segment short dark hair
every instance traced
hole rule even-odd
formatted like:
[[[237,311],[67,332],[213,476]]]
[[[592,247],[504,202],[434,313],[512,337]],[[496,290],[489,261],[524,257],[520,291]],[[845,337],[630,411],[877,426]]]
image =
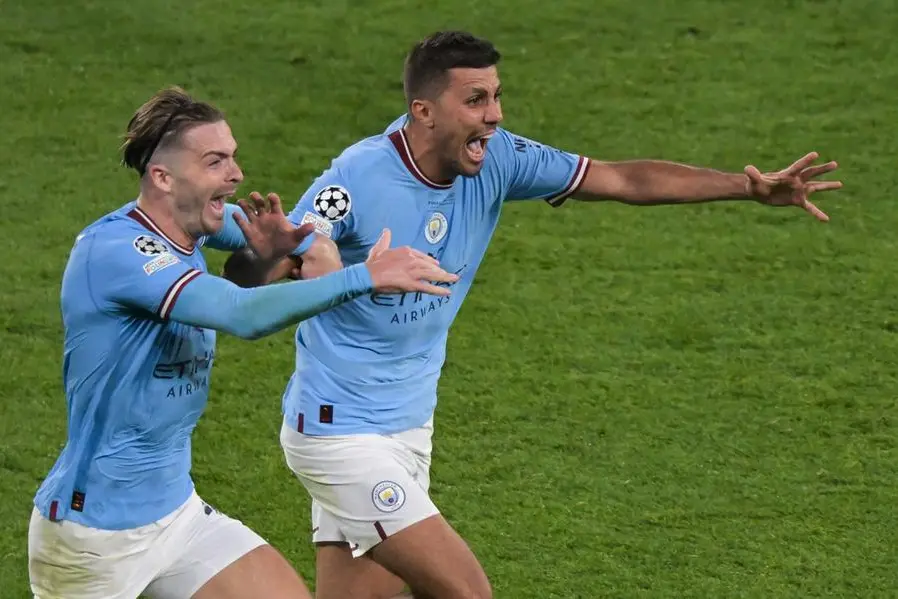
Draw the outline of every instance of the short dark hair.
[[[163,147],[168,147],[178,142],[183,134],[194,126],[225,120],[224,114],[216,107],[208,103],[195,100],[184,90],[176,86],[161,90],[154,95],[139,108],[129,121],[122,146],[122,164],[137,171],[142,177],[145,173],[147,166],[156,150]]]
[[[448,71],[453,68],[485,68],[496,65],[502,56],[491,42],[463,31],[441,31],[432,34],[414,45],[406,57],[404,68],[404,90],[407,103],[419,98],[431,99],[443,91],[447,83]]]

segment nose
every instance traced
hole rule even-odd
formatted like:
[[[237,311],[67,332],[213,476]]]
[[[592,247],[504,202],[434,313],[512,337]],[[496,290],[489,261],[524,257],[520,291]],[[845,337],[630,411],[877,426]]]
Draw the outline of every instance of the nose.
[[[229,181],[235,184],[239,184],[244,179],[244,175],[239,165],[236,161],[233,161],[231,171],[229,174]]]
[[[489,125],[496,125],[502,121],[503,117],[501,105],[500,101],[494,101],[489,103],[484,115],[484,122]]]

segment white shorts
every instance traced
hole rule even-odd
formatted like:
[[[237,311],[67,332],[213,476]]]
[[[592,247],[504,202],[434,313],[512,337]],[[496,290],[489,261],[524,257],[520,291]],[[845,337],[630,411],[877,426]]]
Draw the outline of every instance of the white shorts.
[[[207,505],[194,493],[180,508],[155,523],[129,530],[100,530],[69,521],[51,522],[34,509],[30,521],[28,546],[31,589],[35,599],[134,599],[142,594],[151,599],[188,599],[204,584],[227,566],[252,550],[266,543],[260,536],[240,522],[216,511]]]
[[[433,429],[431,421],[423,427],[391,435],[366,434],[339,436],[310,436],[299,433],[285,420],[279,437],[287,464],[311,495],[312,539],[314,543],[344,542],[349,544],[354,557],[359,557],[390,536],[439,512],[429,496],[431,454]]]

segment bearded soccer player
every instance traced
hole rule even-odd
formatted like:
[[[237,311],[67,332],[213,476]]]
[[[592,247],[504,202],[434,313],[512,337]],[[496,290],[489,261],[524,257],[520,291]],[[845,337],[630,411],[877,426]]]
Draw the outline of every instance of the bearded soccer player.
[[[428,494],[434,409],[448,331],[471,285],[506,202],[540,200],[558,208],[569,198],[586,201],[611,200],[635,205],[680,204],[726,200],[748,200],[767,205],[797,207],[824,221],[828,217],[808,200],[812,193],[840,188],[839,182],[814,179],[837,168],[834,162],[814,165],[818,155],[811,153],[779,172],[762,173],[752,165],[737,174],[655,160],[608,162],[556,149],[502,129],[499,53],[490,42],[463,32],[439,32],[416,44],[406,58],[404,77],[407,111],[381,134],[361,141],[343,151],[305,193],[290,216],[295,224],[313,223],[318,235],[337,241],[344,265],[362,262],[383,227],[391,228],[395,240],[436,256],[443,268],[460,276],[449,298],[417,293],[371,293],[302,322],[296,333],[296,368],[283,397],[284,419],[280,438],[287,463],[311,495],[313,541],[317,546],[316,596],[321,599],[394,597],[407,585],[415,596],[432,599],[483,598],[492,596],[488,580],[471,550],[441,515]],[[303,253],[310,241],[298,248],[306,278],[327,273],[329,266]],[[278,278],[291,268],[288,258],[264,277],[256,273],[256,280]],[[245,254],[236,253],[229,259],[234,265],[246,263]]]
[[[207,272],[200,246],[234,250],[250,241],[258,259],[274,260],[293,251],[313,227],[294,227],[280,210],[278,197],[272,194],[267,203],[256,193],[252,207],[242,201],[244,217],[227,200],[244,177],[236,160],[236,143],[221,111],[175,88],[159,92],[136,112],[127,128],[123,162],[140,174],[140,195],[87,227],[77,237],[62,280],[61,305],[65,337],[63,375],[68,413],[66,445],[36,494],[29,530],[28,547],[31,588],[36,599],[257,599],[306,599],[310,596],[299,576],[281,555],[246,525],[213,509],[198,496],[191,477],[191,435],[207,403],[217,330],[253,340],[372,291],[418,291],[448,296],[448,289],[430,283],[455,281],[424,253],[407,248],[387,249],[389,234],[385,234],[365,262],[342,269],[334,243],[319,236],[307,250],[336,271],[314,280],[244,290]]]

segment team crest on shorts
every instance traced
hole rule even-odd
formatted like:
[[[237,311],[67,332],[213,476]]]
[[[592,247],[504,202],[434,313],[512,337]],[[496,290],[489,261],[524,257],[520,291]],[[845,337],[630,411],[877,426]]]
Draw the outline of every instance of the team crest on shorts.
[[[445,236],[448,230],[448,221],[444,214],[440,212],[434,212],[430,217],[425,227],[425,236],[428,242],[435,244],[442,240]]]
[[[389,513],[396,511],[402,507],[405,501],[406,497],[404,490],[399,484],[391,481],[383,481],[374,486],[372,493],[372,500],[376,508],[381,511]]]
[[[141,254],[150,257],[155,257],[169,252],[168,247],[160,240],[148,235],[140,235],[133,240],[133,247]]]

